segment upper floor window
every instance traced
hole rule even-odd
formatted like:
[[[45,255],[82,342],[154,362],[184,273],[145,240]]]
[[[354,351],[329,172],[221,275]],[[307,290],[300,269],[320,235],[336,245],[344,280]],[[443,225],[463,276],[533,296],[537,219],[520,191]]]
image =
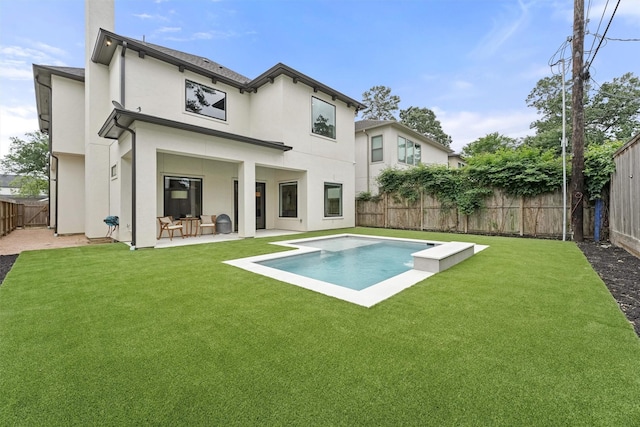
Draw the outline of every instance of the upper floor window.
[[[416,165],[420,164],[421,160],[421,148],[420,144],[415,143],[403,137],[399,136],[398,139],[398,162],[412,165]]]
[[[371,138],[371,162],[379,162],[383,160],[383,139],[382,135],[378,135]]]
[[[336,128],[335,124],[336,120],[336,108],[335,106],[315,97],[312,97],[312,132],[316,134],[335,139],[336,137]]]
[[[222,120],[226,120],[226,93],[222,91],[188,80],[185,81],[186,95],[185,111],[194,113]]]

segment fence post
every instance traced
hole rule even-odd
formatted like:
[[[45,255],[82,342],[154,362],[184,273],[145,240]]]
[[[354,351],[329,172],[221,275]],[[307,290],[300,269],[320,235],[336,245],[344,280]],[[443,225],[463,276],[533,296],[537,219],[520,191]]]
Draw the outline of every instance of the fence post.
[[[520,236],[524,236],[524,222],[525,224],[524,217],[524,198],[522,195],[520,198],[520,211],[519,232]]]

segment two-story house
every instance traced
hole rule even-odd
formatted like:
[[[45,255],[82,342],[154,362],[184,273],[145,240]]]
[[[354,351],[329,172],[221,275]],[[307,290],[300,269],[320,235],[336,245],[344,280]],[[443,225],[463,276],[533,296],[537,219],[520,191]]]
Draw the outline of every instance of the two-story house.
[[[252,80],[208,59],[113,33],[114,21],[113,0],[97,2],[86,0],[86,60],[84,69],[33,65],[40,129],[50,135],[52,224],[58,234],[84,233],[90,238],[104,236],[106,229],[103,219],[111,215],[119,216],[120,226],[113,236],[136,247],[153,247],[156,243],[159,216],[171,215],[175,217],[228,214],[240,237],[254,237],[257,229],[281,229],[301,231],[354,227],[355,167],[354,115],[365,105],[279,62]]]
[[[423,164],[427,165],[432,164],[449,165],[448,155],[454,151],[432,139],[396,121],[390,120],[362,120],[355,123],[356,172],[355,179],[355,193],[368,192],[375,195],[379,192],[376,179],[383,170],[389,168],[406,168]]]

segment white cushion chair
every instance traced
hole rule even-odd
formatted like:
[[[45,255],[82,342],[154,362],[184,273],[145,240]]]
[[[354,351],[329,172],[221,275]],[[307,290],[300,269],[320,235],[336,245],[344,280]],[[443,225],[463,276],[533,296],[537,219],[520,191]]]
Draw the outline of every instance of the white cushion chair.
[[[200,221],[199,228],[201,237],[202,235],[203,229],[208,228],[212,229],[212,234],[216,234],[216,224],[215,224],[217,216],[215,215],[201,215],[200,217]]]
[[[171,216],[166,216],[164,217],[158,217],[159,222],[160,226],[160,231],[157,239],[161,238],[163,231],[167,230],[170,240],[172,240],[175,231],[179,231],[182,238],[184,239],[182,221],[174,221]]]

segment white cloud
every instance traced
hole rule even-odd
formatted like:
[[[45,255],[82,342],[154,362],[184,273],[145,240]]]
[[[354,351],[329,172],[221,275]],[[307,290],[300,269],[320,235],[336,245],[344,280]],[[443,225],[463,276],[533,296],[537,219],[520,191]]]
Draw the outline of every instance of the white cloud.
[[[589,15],[590,23],[589,28],[594,30],[595,32],[602,17],[602,22],[600,28],[599,33],[602,34],[608,23],[615,8],[615,2],[600,0],[594,3],[589,10]],[[615,23],[617,19],[622,19],[636,26],[640,26],[640,2],[636,1],[620,2],[612,22]]]
[[[491,30],[485,36],[471,54],[472,57],[483,57],[490,56],[496,53],[513,35],[517,33],[519,29],[527,24],[529,20],[529,9],[530,5],[518,0],[519,9],[515,12],[510,11],[494,20]]]
[[[457,152],[461,151],[464,146],[473,141],[490,133],[496,132],[514,138],[519,138],[535,134],[529,127],[531,122],[537,120],[537,113],[528,110],[508,111],[490,111],[486,112],[472,111],[446,111],[436,108],[432,108],[442,125],[443,131],[452,137],[453,143],[451,148]]]
[[[33,74],[31,69],[26,63],[18,61],[8,61],[0,59],[0,78],[14,81],[21,80],[25,81],[33,79]]]
[[[453,82],[453,84],[454,88],[458,90],[467,90],[472,88],[473,86],[473,84],[467,81],[461,80],[457,80]]]
[[[144,20],[163,21],[168,21],[168,18],[164,16],[156,14],[154,15],[149,14],[145,13],[140,13],[142,14],[133,14],[134,17]]]
[[[57,59],[45,51],[39,49],[35,49],[19,46],[0,46],[0,77],[12,80],[27,80],[32,78],[32,63],[60,66],[67,65],[62,61]],[[64,54],[64,51],[59,50],[59,53]]]
[[[163,27],[159,29],[156,31],[159,33],[173,33],[182,31],[182,28],[180,27]]]
[[[38,129],[37,114],[35,105],[30,105],[10,107],[4,105],[0,105],[0,158],[9,153],[10,141],[10,137],[18,137],[22,138],[27,132],[32,132]]]

